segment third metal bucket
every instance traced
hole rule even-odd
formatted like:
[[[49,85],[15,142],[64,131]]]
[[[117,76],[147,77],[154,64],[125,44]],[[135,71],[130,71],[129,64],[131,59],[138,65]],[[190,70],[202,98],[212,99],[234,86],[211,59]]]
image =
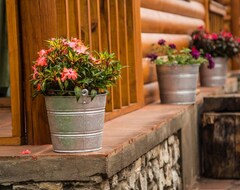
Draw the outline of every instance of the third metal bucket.
[[[161,103],[178,104],[190,104],[195,102],[197,83],[199,68],[199,64],[191,64],[187,65],[157,65],[157,72],[158,80],[160,95]]]
[[[200,68],[200,82],[201,86],[207,86],[211,87],[220,86],[224,86],[226,79],[227,69],[227,65],[228,59],[223,57],[216,57],[212,59],[215,63],[215,65],[213,69],[209,69],[207,64],[202,64]]]
[[[91,102],[91,96],[82,96],[77,103],[76,96],[45,96],[45,101],[47,110],[49,125],[50,126],[51,138],[53,146],[53,150],[56,152],[82,152],[95,151],[101,149],[102,145],[102,136],[103,130],[105,109],[106,99],[106,94],[100,94],[95,97]]]

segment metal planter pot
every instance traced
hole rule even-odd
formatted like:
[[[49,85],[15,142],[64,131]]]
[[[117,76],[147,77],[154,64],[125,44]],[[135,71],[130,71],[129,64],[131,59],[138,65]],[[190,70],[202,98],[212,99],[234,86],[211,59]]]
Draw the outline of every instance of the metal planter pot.
[[[226,79],[227,69],[227,65],[228,59],[226,58],[221,57],[212,58],[215,63],[215,67],[213,69],[209,69],[207,64],[202,64],[200,68],[200,85],[202,86],[215,87],[220,86],[224,86]]]
[[[192,65],[156,65],[157,67],[157,72],[158,80],[160,95],[161,103],[176,104],[190,104],[195,102],[196,94],[197,83],[199,70],[199,66],[198,64],[194,64]]]
[[[54,152],[63,152],[67,153],[74,152],[84,152],[100,150],[102,147],[102,135],[103,131],[105,110],[106,100],[106,94],[97,95],[91,102],[91,97],[87,95],[80,98],[77,103],[75,96],[45,96],[45,100],[49,123],[53,148]]]

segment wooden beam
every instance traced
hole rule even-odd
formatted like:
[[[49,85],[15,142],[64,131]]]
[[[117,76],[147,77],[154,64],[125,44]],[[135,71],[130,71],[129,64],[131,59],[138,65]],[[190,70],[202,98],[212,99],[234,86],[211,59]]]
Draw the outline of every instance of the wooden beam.
[[[206,12],[202,3],[193,1],[187,2],[188,1],[170,0],[141,0],[141,7],[155,10],[160,11],[181,15],[204,20],[205,15],[205,11]]]
[[[21,78],[22,68],[20,58],[20,42],[19,38],[18,15],[18,4],[17,0],[8,0],[6,2],[7,14],[7,18],[12,18],[7,20],[8,37],[9,53],[10,76],[11,97],[11,101],[12,123],[12,136],[18,138],[22,137],[24,126],[23,105],[22,94],[23,90],[22,89],[22,76]],[[19,144],[19,141],[13,141],[17,144]]]
[[[232,0],[231,3],[231,31],[234,36],[239,36],[239,25],[240,9],[239,11],[240,4],[239,0]]]
[[[142,32],[147,33],[158,33],[179,34],[191,34],[197,27],[205,25],[204,21],[200,19],[192,18],[184,16],[174,14],[170,13],[166,13],[161,11],[150,10],[152,9],[141,8],[142,31]]]

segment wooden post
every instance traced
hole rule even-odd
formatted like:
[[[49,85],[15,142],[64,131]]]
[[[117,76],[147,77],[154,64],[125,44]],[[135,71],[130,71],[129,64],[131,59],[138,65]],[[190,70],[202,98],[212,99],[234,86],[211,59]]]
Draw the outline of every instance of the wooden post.
[[[239,36],[240,32],[239,34],[239,25],[240,11],[239,13],[240,9],[240,1],[238,0],[231,0],[231,31],[234,36]],[[240,69],[240,60],[239,56],[236,56],[233,60],[232,64],[232,68],[233,70],[237,70]]]

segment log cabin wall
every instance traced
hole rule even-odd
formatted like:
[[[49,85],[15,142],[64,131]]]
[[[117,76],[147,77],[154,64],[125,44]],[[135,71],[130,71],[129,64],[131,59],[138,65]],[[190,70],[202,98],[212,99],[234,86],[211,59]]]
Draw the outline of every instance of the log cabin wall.
[[[32,72],[32,61],[36,60],[38,51],[44,48],[45,40],[54,37],[77,37],[83,40],[87,44],[89,44],[90,49],[101,51],[107,50],[116,54],[117,57],[125,67],[122,72],[122,77],[116,87],[109,89],[110,93],[107,100],[106,119],[108,120],[139,108],[143,105],[142,90],[143,85],[141,61],[140,8],[140,0],[59,0],[55,1],[51,0],[19,0],[20,30],[20,38],[21,44],[24,81],[23,80],[26,119],[26,124],[28,144],[43,144],[50,143],[50,137],[44,101],[44,97],[40,96],[34,99],[31,98],[32,92],[31,85],[29,81],[29,77]]]
[[[159,95],[157,79],[156,74],[155,65],[150,62],[146,57],[147,53],[149,53],[151,49],[151,44],[157,43],[159,39],[165,39],[169,43],[175,43],[177,46],[177,48],[187,47],[189,44],[190,36],[191,32],[197,28],[198,26],[205,25],[206,17],[206,13],[204,5],[205,1],[193,1],[167,0],[141,0],[141,10],[142,32],[142,46],[143,62],[142,60],[143,67],[144,89],[144,99],[146,104],[153,102],[159,99]]]
[[[224,19],[226,15],[227,11],[226,7],[222,4],[216,1],[210,1],[209,10],[209,27],[210,25],[209,31],[212,32],[218,32],[224,29]]]

